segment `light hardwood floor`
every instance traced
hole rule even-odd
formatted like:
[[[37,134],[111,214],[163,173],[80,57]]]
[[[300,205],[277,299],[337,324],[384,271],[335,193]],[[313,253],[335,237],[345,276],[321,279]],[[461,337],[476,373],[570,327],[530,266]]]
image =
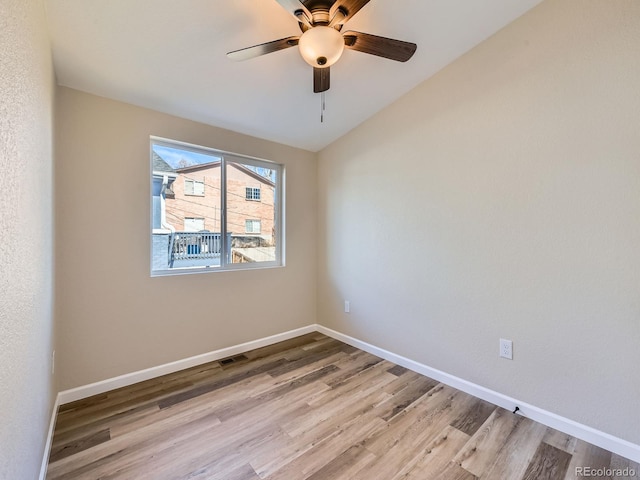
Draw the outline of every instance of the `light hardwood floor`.
[[[335,480],[375,480],[480,479],[501,480],[540,479],[577,479],[576,468],[632,468],[640,472],[640,465],[554,430],[320,334],[310,334],[240,355],[186,370],[61,406],[58,414],[46,479],[86,479]]]

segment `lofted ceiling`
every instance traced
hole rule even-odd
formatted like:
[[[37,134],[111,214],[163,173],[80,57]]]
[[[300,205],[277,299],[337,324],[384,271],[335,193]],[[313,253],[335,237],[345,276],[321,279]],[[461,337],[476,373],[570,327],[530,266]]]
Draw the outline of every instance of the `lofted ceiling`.
[[[242,62],[231,61],[225,56],[227,52],[277,39],[301,34],[296,21],[276,0],[45,0],[46,4],[57,80],[60,85],[312,151],[320,150],[392,102],[540,2],[534,0],[371,0],[344,28],[417,43],[418,49],[412,59],[403,63],[348,50],[331,70],[331,88],[326,94],[325,122],[320,123],[320,95],[312,92],[312,68],[303,61],[295,47]]]

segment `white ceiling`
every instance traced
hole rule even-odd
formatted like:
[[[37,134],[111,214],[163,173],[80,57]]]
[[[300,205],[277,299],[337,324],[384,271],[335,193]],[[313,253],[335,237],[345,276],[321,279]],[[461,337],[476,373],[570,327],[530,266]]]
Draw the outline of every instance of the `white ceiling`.
[[[243,62],[234,62],[226,58],[226,52],[300,33],[296,20],[274,0],[46,0],[58,84],[262,138],[317,152],[374,114],[534,6],[542,0],[372,0],[346,25],[345,30],[354,30],[413,42],[419,45],[416,54],[405,64],[353,51],[346,50],[338,63],[331,68],[331,88],[326,95],[325,123],[320,123],[320,95],[312,93],[312,68],[303,61],[295,47]]]

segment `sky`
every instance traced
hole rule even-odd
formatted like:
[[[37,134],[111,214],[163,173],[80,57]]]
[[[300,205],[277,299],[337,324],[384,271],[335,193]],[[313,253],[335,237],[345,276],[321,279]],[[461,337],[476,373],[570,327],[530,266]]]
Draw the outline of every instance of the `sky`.
[[[219,156],[200,154],[185,150],[158,145],[153,145],[153,151],[157,154],[173,168],[178,168],[200,164],[214,162],[212,161],[221,160]]]

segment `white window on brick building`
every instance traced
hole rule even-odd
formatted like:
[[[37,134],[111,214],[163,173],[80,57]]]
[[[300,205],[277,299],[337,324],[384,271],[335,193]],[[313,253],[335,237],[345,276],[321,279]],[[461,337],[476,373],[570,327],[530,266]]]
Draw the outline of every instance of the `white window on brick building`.
[[[250,219],[245,221],[245,229],[246,233],[253,234],[257,234],[261,233],[261,220]]]
[[[192,179],[185,178],[185,195],[204,196],[205,189],[205,185],[204,181],[200,181]]]
[[[188,217],[184,219],[184,232],[196,232],[201,231],[205,229],[205,219],[203,218],[192,217]]]
[[[260,187],[246,187],[246,199],[249,200],[256,201],[260,201],[261,199],[261,191]]]

